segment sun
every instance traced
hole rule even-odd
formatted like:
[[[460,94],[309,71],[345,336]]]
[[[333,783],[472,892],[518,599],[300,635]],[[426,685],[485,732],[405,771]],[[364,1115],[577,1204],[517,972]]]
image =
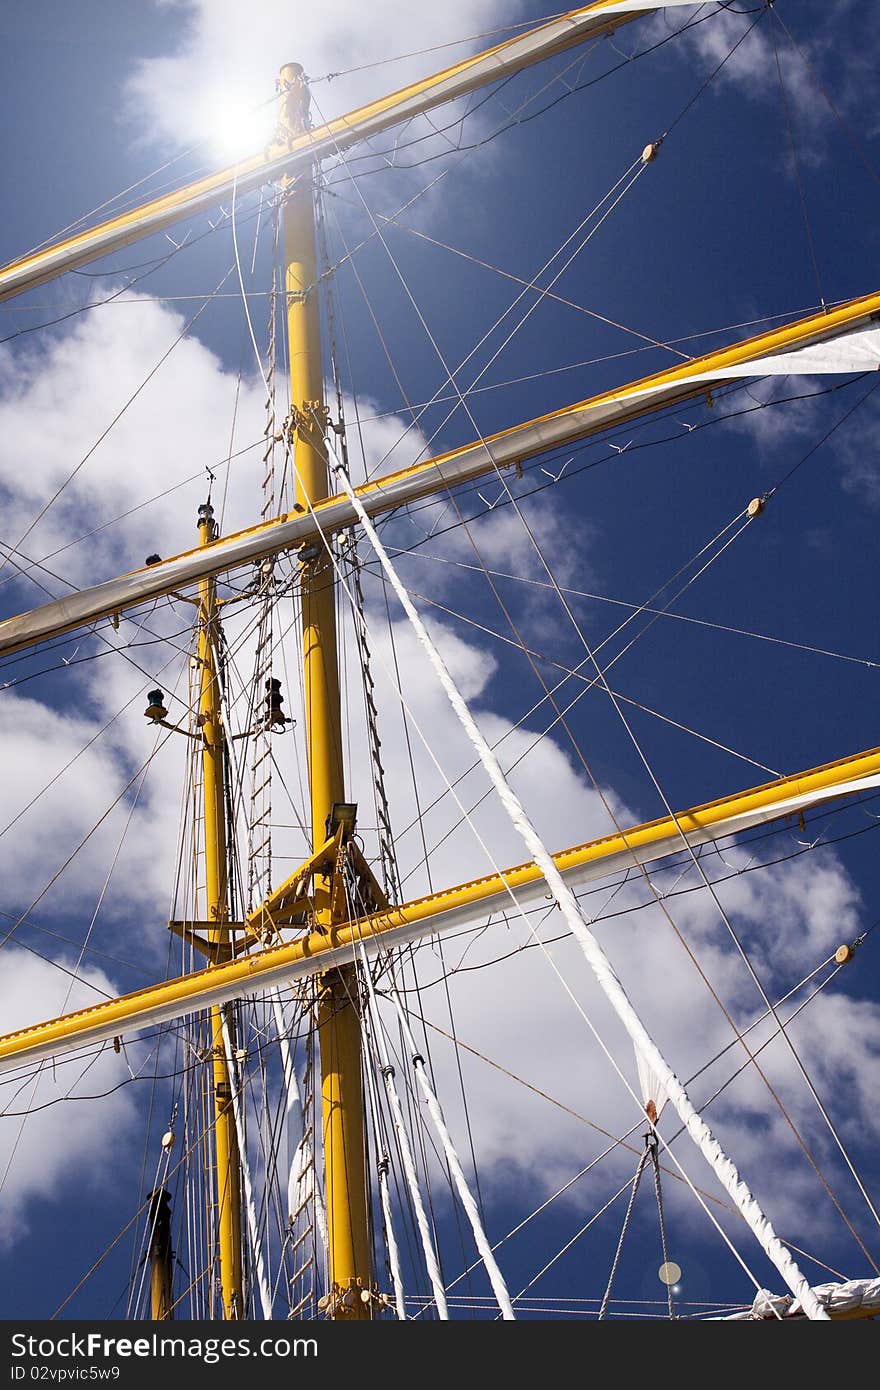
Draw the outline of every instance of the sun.
[[[216,157],[228,162],[238,161],[260,153],[271,140],[277,123],[277,115],[274,102],[261,103],[258,107],[244,99],[236,99],[226,92],[205,103],[204,127],[208,141]]]

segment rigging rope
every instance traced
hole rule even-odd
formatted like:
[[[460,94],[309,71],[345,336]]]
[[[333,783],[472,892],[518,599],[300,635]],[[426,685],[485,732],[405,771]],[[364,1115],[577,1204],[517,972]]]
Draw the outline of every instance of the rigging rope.
[[[662,611],[648,607],[693,564],[711,551],[742,518],[741,512],[729,522],[667,580],[649,596],[645,604],[634,611],[597,645],[593,652],[598,653],[634,621],[642,611],[650,611],[654,616],[605,665],[606,672],[626,655],[672,604],[688,590],[743,532],[745,523],[723,542],[667,601]],[[592,689],[592,684],[584,685],[560,711],[552,697],[566,684],[567,676],[548,689],[542,679],[541,684],[545,692],[492,746],[493,752],[549,700],[555,715],[507,768],[508,776],[558,723],[564,723],[564,717]],[[478,758],[450,786],[450,790],[457,786],[480,765]],[[464,814],[471,815],[491,793],[491,787]],[[574,674],[579,674],[588,662],[587,658],[572,669]],[[428,808],[429,812],[447,794],[444,790]],[[458,821],[438,843],[442,843],[457,826]],[[574,752],[581,753],[573,739]],[[411,825],[404,828],[403,834],[412,829]]]
[[[235,1127],[238,1143],[239,1161],[243,1184],[248,1227],[255,1266],[258,1289],[264,1318],[271,1321],[273,1317],[272,1296],[266,1273],[262,1235],[259,1229],[249,1162],[247,1156],[245,1127],[241,1103],[241,1089],[231,1039],[226,1009],[221,1009],[222,1041],[231,1084],[230,1089]]]
[[[675,1108],[695,1142],[738,1207],[757,1240],[796,1297],[800,1299],[806,1315],[815,1320],[826,1320],[828,1315],[729,1158],[724,1153],[708,1126],[693,1106],[685,1090],[642,1024],[601,946],[584,921],[574,897],[506,779],[495,756],[477,726],[461,694],[412,603],[370,519],[337,459],[336,473],[435,672],[460,723],[495,786],[504,809],[542,873],[599,984],[642,1057],[660,1077]]]
[[[440,1320],[448,1320],[448,1309],[443,1281],[436,1250],[429,1227],[400,1100],[394,1080],[395,1073],[390,1061],[386,1040],[379,1016],[375,992],[362,941],[361,954],[368,994],[368,1000],[375,1024],[374,1031],[379,1051],[383,1080],[391,1112],[392,1124],[397,1136],[404,1173],[411,1196],[427,1270]]]
[[[383,1227],[388,1255],[388,1263],[394,1292],[395,1308],[398,1320],[406,1320],[404,1285],[400,1260],[400,1253],[395,1236],[388,1179],[390,1168],[390,1160],[373,1068],[368,1061],[365,1067],[369,1100],[372,1112],[377,1156],[377,1174]],[[372,1039],[368,1033],[366,1051],[372,1046]]]
[[[717,631],[751,638],[809,653],[826,656],[871,669],[880,669],[880,662],[857,656],[793,641],[768,634],[662,609],[656,609],[647,604],[639,604],[560,584],[559,589],[565,596],[580,598],[659,616],[669,619]],[[433,553],[420,548],[414,549],[388,544],[389,552],[433,561],[474,573],[483,573],[482,567],[453,557]],[[554,590],[554,585],[547,581],[525,575],[489,568],[488,573],[494,578],[506,579],[541,589]]]
[[[789,100],[784,81],[777,39],[776,28],[772,29],[772,39],[776,71],[788,135],[807,243],[820,301],[822,308],[827,310],[814,236],[810,220],[800,159]]]
[[[364,613],[364,600],[361,582],[361,566],[355,541],[350,547],[350,576],[353,599],[356,611],[353,626],[360,664],[367,725],[369,754],[373,775],[375,808],[377,817],[377,837],[385,892],[391,904],[400,900],[399,880],[384,770],[381,759],[381,741],[378,730],[378,712],[375,700],[375,685],[371,670],[371,656]]]
[[[639,1159],[633,1179],[629,1198],[611,1267],[604,1295],[598,1313],[598,1320],[603,1320],[606,1316],[614,1281],[625,1239],[629,1226],[636,1197],[645,1166],[648,1160],[649,1152],[647,1142],[645,1148]]]
[[[664,1281],[666,1283],[669,1315],[670,1321],[676,1317],[673,1291],[674,1281],[667,1276],[671,1273],[667,1245],[665,1219],[664,1213],[658,1152],[658,1146],[654,1134],[646,1137],[646,1146],[650,1153],[652,1165],[663,1261],[662,1268],[666,1277]]]
[[[515,1320],[507,1286],[492,1252],[475,1203],[447,1128],[435,1093],[427,1077],[424,1059],[418,1051],[410,1029],[406,1013],[394,989],[392,996],[404,1034],[411,1051],[411,1061],[431,1117],[451,1170],[456,1189],[471,1225],[475,1240],[504,1320]]]
[[[582,674],[581,670],[573,668],[517,641],[449,606],[433,599],[408,586],[407,591],[411,596],[467,625],[472,627],[528,656],[535,658],[592,688],[598,684],[597,679]],[[635,707],[657,719],[689,734],[697,740],[708,744],[777,778],[782,776],[781,772],[666,715],[618,691],[611,691],[617,698]]]

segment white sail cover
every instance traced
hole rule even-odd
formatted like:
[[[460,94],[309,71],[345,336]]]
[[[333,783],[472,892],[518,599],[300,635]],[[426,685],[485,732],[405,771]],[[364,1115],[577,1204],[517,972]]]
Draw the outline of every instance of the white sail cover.
[[[818,375],[878,370],[880,366],[880,326],[873,323],[841,334],[833,338],[794,349],[784,353],[757,358],[751,364],[749,375]],[[720,379],[742,377],[742,368],[720,368],[714,375]]]
[[[637,1047],[634,1047],[640,1090],[645,1111],[652,1124],[656,1124],[668,1099],[668,1092],[662,1078],[650,1061]]]
[[[872,1317],[880,1315],[880,1277],[822,1284],[813,1288],[812,1292],[821,1305],[827,1310],[831,1317],[856,1316]],[[746,1311],[728,1315],[721,1320],[769,1320],[803,1317],[804,1311],[799,1299],[786,1295],[774,1295],[770,1290],[762,1289],[757,1294],[750,1309]]]

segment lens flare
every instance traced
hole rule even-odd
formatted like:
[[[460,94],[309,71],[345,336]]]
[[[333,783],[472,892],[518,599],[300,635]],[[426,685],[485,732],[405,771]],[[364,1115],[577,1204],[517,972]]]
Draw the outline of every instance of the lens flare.
[[[272,101],[256,108],[251,102],[231,100],[227,95],[210,103],[206,128],[209,133],[209,140],[216,157],[230,162],[240,160],[259,153],[271,141],[277,120],[277,114]]]

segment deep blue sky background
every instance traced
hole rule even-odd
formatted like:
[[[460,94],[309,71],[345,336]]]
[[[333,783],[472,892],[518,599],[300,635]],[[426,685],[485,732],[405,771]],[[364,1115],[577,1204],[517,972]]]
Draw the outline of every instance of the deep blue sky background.
[[[820,302],[777,85],[733,73],[714,82],[671,133],[656,162],[560,283],[559,291],[664,342],[768,315],[807,313]],[[0,257],[4,264],[154,168],[175,150],[146,143],[131,112],[123,116],[122,87],[136,59],[175,51],[187,18],[180,8],[85,0],[75,7],[44,2],[0,14],[0,104],[4,197]],[[432,235],[528,278],[648,143],[669,128],[712,70],[712,61],[677,40],[477,150],[416,223]],[[586,555],[581,588],[639,602],[753,496],[764,493],[811,448],[870,384],[863,382],[813,402],[805,425],[796,405],[775,408],[795,423],[772,437],[731,425],[678,433],[670,420],[626,434],[653,446],[614,458],[593,445],[578,455],[569,479],[553,491]],[[728,559],[713,567],[681,612],[877,661],[876,534],[880,487],[876,453],[880,415],[873,399],[799,470]],[[684,624],[658,623],[618,673],[622,690],[788,774],[877,744],[875,671]],[[812,76],[813,100],[791,100],[805,197],[824,297],[830,303],[876,289],[880,144],[869,54],[876,41],[857,5],[779,0],[776,10],[811,52],[848,129],[827,108]],[[48,1315],[131,1211],[130,1195],[122,1172],[104,1191],[32,1207],[29,1237],[6,1257],[4,1316]],[[511,297],[511,285],[393,228],[388,241],[449,361],[460,358]],[[657,350],[486,393],[473,406],[478,427],[488,432],[660,367],[672,359]],[[650,742],[652,764],[673,805],[683,807],[763,780],[756,771],[637,714],[633,727]],[[492,369],[496,381],[624,350],[630,338],[558,307],[544,305]],[[425,401],[438,386],[438,364],[375,241],[359,255],[358,268],[395,339],[410,400]],[[572,723],[597,776],[644,819],[663,809],[609,708],[585,700]],[[361,395],[389,411],[403,406],[352,277],[342,274],[338,283]],[[218,235],[179,257],[141,288],[169,295],[209,290],[228,261],[228,242]],[[228,368],[250,370],[237,301],[214,308],[198,331]],[[527,640],[565,662],[583,656],[557,615],[540,609],[522,613]],[[109,1316],[127,1277],[128,1246],[67,1312]],[[867,928],[879,884],[872,835],[842,845],[840,856],[862,891]],[[492,695],[498,712],[517,719],[524,704],[522,662],[498,646],[500,673]],[[482,137],[548,76],[522,75],[480,113]],[[412,178],[378,174],[363,178],[363,190],[389,212],[412,192]],[[858,994],[880,998],[877,946],[871,942],[859,958]],[[78,301],[84,284],[37,289],[31,302],[56,306]],[[593,637],[609,629],[608,610],[581,600],[575,612]],[[503,626],[489,595],[473,586],[468,612],[492,626]],[[471,438],[472,424],[457,415],[439,437],[444,448]],[[709,1296],[712,1269],[694,1256],[690,1296]],[[192,513],[183,510],[179,535],[162,537],[163,554],[190,544]],[[602,45],[580,76],[596,76],[621,56]],[[5,336],[38,316],[14,305],[1,316]],[[532,1270],[537,1246],[512,1255],[511,1282]],[[365,218],[345,205],[346,235],[367,234]],[[697,425],[711,418],[702,402],[673,415]],[[777,27],[785,71],[795,85],[799,68]],[[572,1223],[564,1214],[540,1239],[560,1243]],[[550,558],[562,562],[572,534],[560,526]],[[641,46],[636,24],[617,41],[624,55]],[[278,62],[297,57],[294,34],[280,37]],[[492,1212],[498,1230],[519,1215],[514,1205]],[[63,702],[62,685],[47,681],[38,698]],[[36,600],[17,586],[4,613]],[[584,1269],[569,1266],[556,1291],[575,1286]],[[394,69],[376,71],[376,92],[395,85]],[[740,334],[736,330],[701,340],[697,352]],[[798,394],[798,382],[775,383],[773,395]],[[526,3],[512,17],[539,17],[542,7]],[[145,255],[123,253],[121,267],[156,254],[149,243]],[[213,161],[199,148],[183,169]],[[748,404],[739,392],[720,409]],[[527,472],[523,492],[541,476]]]

